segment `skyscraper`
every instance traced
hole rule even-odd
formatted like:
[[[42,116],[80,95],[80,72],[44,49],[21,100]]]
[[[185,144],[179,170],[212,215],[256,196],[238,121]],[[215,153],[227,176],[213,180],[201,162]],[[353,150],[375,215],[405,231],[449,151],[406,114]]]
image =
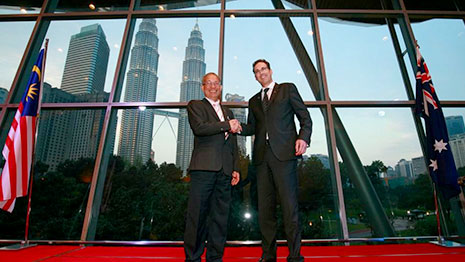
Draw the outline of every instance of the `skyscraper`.
[[[246,124],[246,109],[244,108],[232,108],[231,110],[233,113],[235,118],[241,122]],[[241,154],[246,157],[246,137],[244,136],[237,136],[237,140],[240,154]],[[225,100],[228,102],[241,102],[245,101],[245,97],[237,94],[233,94],[227,93],[225,96]]]
[[[99,102],[108,101],[109,93],[103,92],[110,51],[102,28],[98,23],[80,28],[80,33],[71,36],[61,84],[61,89],[53,88],[49,84],[44,84],[43,96],[42,101],[52,103],[85,102]],[[76,160],[82,157],[95,159],[102,130],[105,111],[100,109],[94,110],[87,110],[70,110],[43,112],[39,126],[39,134],[42,138],[36,149],[37,158],[50,166],[53,171],[59,163],[67,159]]]
[[[451,150],[453,155],[456,168],[464,167],[465,165],[465,134],[457,134],[452,137],[449,141]]]
[[[465,127],[463,117],[459,115],[455,116],[449,116],[445,117],[446,124],[449,136],[451,137],[460,134],[464,134],[465,132]]]
[[[203,47],[202,35],[199,28],[199,25],[196,23],[192,31],[186,48],[185,57],[183,64],[183,77],[180,90],[180,101],[189,101],[195,99],[202,99],[204,95],[201,89],[201,82],[206,70],[205,57],[205,50]],[[177,149],[176,154],[176,165],[182,169],[185,175],[189,164],[193,147],[193,143],[194,137],[189,125],[186,109],[180,109],[180,115],[178,123]]]
[[[102,92],[104,88],[104,84],[106,75],[110,50],[104,33],[102,27],[98,24],[93,24],[88,26],[82,27],[80,33],[73,35],[70,40],[66,61],[61,84],[61,89],[72,94],[85,94]]]
[[[158,31],[155,19],[143,19],[139,27],[131,53],[129,69],[127,73],[127,81],[124,96],[124,101],[129,102],[137,101],[150,102],[156,101],[156,97],[158,77],[157,75],[159,55],[158,50]],[[133,164],[136,162],[144,163],[150,159],[154,118],[154,111],[150,109],[143,110],[133,109],[123,111],[122,118],[118,154],[126,160]]]

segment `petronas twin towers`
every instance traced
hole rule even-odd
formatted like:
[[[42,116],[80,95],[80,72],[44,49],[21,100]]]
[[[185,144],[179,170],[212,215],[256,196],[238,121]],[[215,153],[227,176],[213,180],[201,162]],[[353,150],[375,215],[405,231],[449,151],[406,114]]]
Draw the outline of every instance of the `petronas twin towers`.
[[[159,56],[158,49],[158,32],[155,19],[143,19],[135,38],[135,42],[131,52],[130,61],[124,97],[124,102],[133,102],[137,101],[148,102],[155,102],[158,78],[157,73]],[[118,147],[118,154],[131,163],[144,163],[150,158],[154,117],[154,111],[149,109],[145,110],[130,109],[123,112],[119,144]]]
[[[159,55],[158,48],[158,32],[155,19],[143,19],[136,36],[134,47],[132,48],[126,86],[124,96],[124,101],[129,102],[135,101],[156,102],[156,98],[158,75],[157,77]],[[123,111],[118,151],[118,155],[131,163],[145,163],[150,157],[153,132],[154,116],[154,110],[147,109],[143,110],[132,109]],[[183,78],[181,84],[180,101],[188,101],[194,99],[202,99],[201,80],[206,71],[205,56],[202,37],[198,24],[195,24],[188,41],[183,66]],[[176,163],[185,173],[188,166],[193,146],[193,135],[188,123],[186,109],[181,109],[178,125]]]

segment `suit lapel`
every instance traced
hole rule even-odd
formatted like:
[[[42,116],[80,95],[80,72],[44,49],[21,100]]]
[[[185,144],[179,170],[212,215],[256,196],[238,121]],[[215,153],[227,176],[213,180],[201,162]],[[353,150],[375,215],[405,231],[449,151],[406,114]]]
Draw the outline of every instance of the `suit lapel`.
[[[208,112],[214,116],[217,121],[221,121],[220,120],[215,110],[210,102],[205,98],[201,101],[203,101],[206,107]]]
[[[277,93],[279,90],[279,84],[277,83],[276,82],[272,92],[269,104],[271,105],[269,106],[271,106],[275,98]]]

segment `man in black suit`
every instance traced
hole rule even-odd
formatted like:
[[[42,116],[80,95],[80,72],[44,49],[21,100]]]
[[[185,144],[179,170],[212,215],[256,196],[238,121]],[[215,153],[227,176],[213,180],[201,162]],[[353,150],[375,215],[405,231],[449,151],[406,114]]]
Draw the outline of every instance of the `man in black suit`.
[[[200,261],[205,247],[205,243],[207,239],[206,251],[206,261],[222,261],[227,228],[231,196],[231,187],[237,184],[240,180],[238,156],[237,136],[228,131],[237,132],[241,124],[235,119],[232,111],[221,105],[220,100],[222,87],[220,83],[220,78],[214,73],[207,73],[202,80],[202,89],[205,95],[205,99],[190,101],[187,107],[189,123],[194,134],[194,147],[189,168],[190,181],[191,185],[189,196],[184,237],[185,261]]]
[[[283,215],[284,226],[289,252],[288,261],[303,261],[304,259],[300,253],[301,239],[298,210],[298,192],[297,159],[303,154],[310,143],[310,138],[312,130],[312,122],[307,109],[294,84],[290,83],[277,84],[273,81],[270,63],[262,59],[253,62],[253,70],[256,79],[263,88],[249,100],[249,110],[247,124],[242,124],[241,135],[255,135],[252,157],[252,161],[257,169],[258,210],[259,224],[262,236],[262,247],[263,253],[260,261],[276,261],[276,254],[277,246],[276,242],[277,222],[276,213],[277,195],[280,196],[280,203]],[[299,133],[297,133],[294,120],[294,115],[298,118],[300,125]]]

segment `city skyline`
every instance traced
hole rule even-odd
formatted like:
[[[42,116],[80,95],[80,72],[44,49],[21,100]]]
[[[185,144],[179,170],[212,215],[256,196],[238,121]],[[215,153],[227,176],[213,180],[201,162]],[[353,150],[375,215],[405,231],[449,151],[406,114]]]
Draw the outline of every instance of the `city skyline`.
[[[249,18],[226,19],[223,93],[235,93],[245,97],[246,101],[260,89],[251,72],[251,63],[257,58],[264,57],[271,61],[274,72],[274,79],[279,82],[291,81],[296,83],[304,99],[310,102],[314,99],[281,26],[277,18],[257,18],[265,27],[276,28],[270,32],[261,32],[255,22],[252,26]],[[387,165],[393,166],[401,158],[409,159],[422,154],[409,108],[359,108],[357,113],[344,113],[351,110],[344,108],[337,109],[363,164],[370,164],[372,160],[380,159]],[[463,52],[457,52],[448,56],[464,41],[463,26],[459,20],[434,19],[413,25],[415,35],[420,41],[422,52],[430,68],[435,86],[441,100],[453,99],[463,97],[465,88],[459,88],[457,92],[451,93],[453,83],[461,83],[455,78],[464,67],[456,61],[462,61]],[[179,96],[179,83],[182,79],[183,48],[186,38],[196,20],[189,18],[181,19],[157,19],[160,41],[160,51],[159,74],[157,101],[176,101]],[[108,92],[112,83],[125,20],[52,21],[46,37],[51,38],[45,80],[50,80],[52,87],[59,87],[60,73],[63,69],[67,46],[59,43],[65,38],[82,27],[96,22],[101,23],[111,47],[110,58],[104,89]],[[345,50],[352,48],[362,40],[373,44],[366,49],[372,50],[374,46],[381,44],[385,50],[377,55],[381,62],[386,55],[394,56],[386,26],[370,26],[360,28],[349,23],[343,24],[320,20],[321,31],[327,32],[347,28],[353,35],[354,40],[343,46]],[[199,24],[202,30],[207,52],[206,57],[207,71],[217,72],[219,36],[219,18],[199,18]],[[161,138],[152,142],[152,148],[164,148],[163,152],[155,154],[156,162],[174,162],[176,141],[169,126],[165,123],[160,126],[163,119],[156,116],[154,129],[159,129],[157,136]],[[314,119],[318,119],[308,155],[318,153],[327,154],[326,137],[323,117],[318,109],[309,108]],[[310,55],[314,60],[313,40],[308,19],[300,18],[291,18]],[[322,41],[328,78],[333,79],[335,74],[328,71],[338,68],[331,65],[333,50],[340,47],[330,33],[322,33]],[[251,51],[237,52],[244,49],[248,41],[231,35],[243,35],[250,36],[252,31],[254,39],[267,39],[268,34],[273,35],[276,40],[271,46],[266,46],[259,53],[253,46]],[[359,83],[365,88],[344,88],[352,91],[355,99],[371,99],[362,95],[376,79]],[[386,84],[372,90],[384,90],[386,86],[402,86],[395,91],[402,94],[398,100],[406,99],[402,83],[392,84],[388,78]],[[341,79],[348,79],[361,74],[350,66],[345,65]],[[458,108],[444,108],[445,115],[465,115],[465,110]],[[14,23],[26,32],[31,32],[34,22]],[[348,85],[332,84],[329,80],[330,96],[342,92],[335,88]],[[443,53],[434,51],[433,43],[449,46]],[[16,27],[8,26],[0,29],[8,35],[14,35],[10,30],[19,31]],[[21,35],[24,40],[22,50],[16,51],[17,57],[21,56],[28,38]],[[270,51],[280,46],[280,57],[289,57],[284,60]],[[350,61],[351,59],[342,54],[335,61]],[[6,56],[10,55],[14,40],[6,39],[10,45]],[[370,67],[363,64],[359,66],[373,76]],[[437,29],[441,37],[431,35],[431,28]],[[379,146],[375,153],[371,146],[375,141]],[[11,80],[18,65],[6,68],[14,68],[12,74],[8,75]],[[171,119],[176,134],[177,119]],[[414,79],[411,72],[408,76],[412,83]],[[445,62],[444,57],[452,57],[450,61]],[[374,139],[367,139],[367,134],[373,135]],[[7,59],[17,63],[20,59]],[[377,135],[381,129],[384,136]],[[407,70],[412,71],[408,63]],[[138,19],[136,26],[142,21]],[[125,83],[122,87],[124,93]],[[448,73],[443,68],[448,68]]]

